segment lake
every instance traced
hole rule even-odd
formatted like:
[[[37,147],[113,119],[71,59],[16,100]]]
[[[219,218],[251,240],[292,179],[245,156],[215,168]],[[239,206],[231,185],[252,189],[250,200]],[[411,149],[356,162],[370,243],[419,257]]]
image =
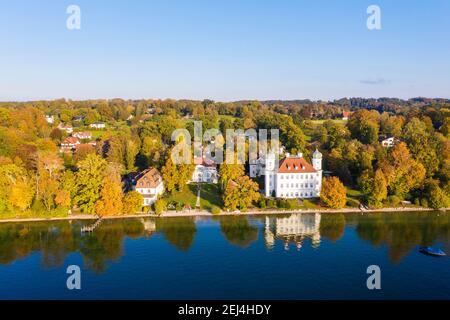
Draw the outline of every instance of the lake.
[[[450,254],[450,214],[440,212],[412,213],[345,214],[306,214],[195,218],[188,217],[174,218],[106,220],[91,234],[80,234],[81,227],[93,223],[88,221],[68,221],[0,224],[0,299],[450,299],[450,257],[438,258],[424,255],[417,250],[420,245],[434,245]],[[381,272],[381,290],[367,290],[367,267],[371,265],[379,265]],[[69,265],[78,265],[81,269],[81,290],[68,290],[66,284],[69,275],[66,271]]]

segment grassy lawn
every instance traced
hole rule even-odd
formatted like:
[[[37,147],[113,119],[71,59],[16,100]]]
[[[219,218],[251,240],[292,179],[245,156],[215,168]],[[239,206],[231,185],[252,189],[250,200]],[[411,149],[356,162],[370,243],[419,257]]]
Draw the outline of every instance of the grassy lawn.
[[[201,208],[204,209],[210,210],[215,206],[222,208],[223,204],[221,195],[218,184],[202,184],[201,197]]]
[[[200,203],[201,209],[210,210],[216,206],[220,208],[222,207],[222,202],[221,195],[219,190],[219,186],[214,184],[202,184],[201,188],[201,199]],[[179,192],[175,192],[172,194],[168,195],[166,199],[168,203],[175,202],[179,202],[184,204],[188,204],[194,209],[196,204],[197,198],[197,184],[189,184],[183,191]]]

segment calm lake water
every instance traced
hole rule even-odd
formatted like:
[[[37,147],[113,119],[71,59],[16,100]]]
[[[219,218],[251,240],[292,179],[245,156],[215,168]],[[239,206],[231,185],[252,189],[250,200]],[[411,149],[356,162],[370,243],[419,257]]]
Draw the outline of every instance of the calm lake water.
[[[92,235],[80,235],[80,228],[92,222],[76,221],[0,224],[0,299],[264,299],[450,299],[450,257],[436,258],[418,253],[418,245],[435,245],[450,254],[450,213],[384,213],[380,214],[300,214],[281,216],[194,218],[136,219],[104,221]],[[66,286],[66,270],[69,265],[79,265],[81,269],[81,290],[69,291]],[[381,269],[381,290],[369,291],[366,286],[367,275],[366,270],[369,265],[378,265]]]

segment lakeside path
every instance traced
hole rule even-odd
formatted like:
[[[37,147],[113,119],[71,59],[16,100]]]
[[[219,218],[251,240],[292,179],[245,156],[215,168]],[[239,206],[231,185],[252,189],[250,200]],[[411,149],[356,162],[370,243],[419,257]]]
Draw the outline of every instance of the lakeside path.
[[[146,214],[144,213],[140,214],[113,216],[103,217],[103,220],[142,218],[159,218],[182,217],[206,217],[229,216],[240,216],[245,215],[249,216],[262,215],[281,215],[301,213],[320,213],[324,214],[347,213],[359,213],[363,214],[368,213],[378,213],[415,212],[435,212],[437,211],[448,212],[450,208],[442,209],[438,210],[430,208],[406,207],[402,207],[398,208],[386,208],[363,210],[356,208],[332,209],[317,209],[295,210],[264,210],[241,212],[222,212],[214,215],[208,211],[200,210],[195,210],[179,212],[174,212],[166,211],[159,215],[153,214]],[[72,215],[65,217],[43,218],[20,218],[0,219],[0,223],[23,222],[36,222],[74,220],[97,220],[98,217],[90,215]]]

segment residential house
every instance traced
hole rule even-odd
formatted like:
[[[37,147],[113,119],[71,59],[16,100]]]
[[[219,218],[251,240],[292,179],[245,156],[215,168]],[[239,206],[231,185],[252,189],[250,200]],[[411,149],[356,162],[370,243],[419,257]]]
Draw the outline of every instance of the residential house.
[[[265,195],[268,197],[273,196],[277,198],[311,198],[320,196],[322,181],[322,155],[317,149],[313,154],[312,161],[312,165],[306,161],[301,153],[293,156],[287,153],[277,166],[276,163],[275,154],[268,154],[266,157],[265,172]]]
[[[215,184],[218,183],[218,176],[217,165],[213,161],[209,160],[205,157],[194,157],[195,168],[190,182],[201,183],[211,183]]]
[[[347,111],[343,111],[342,114],[342,120],[347,121],[349,118],[351,114],[351,112]]]
[[[73,127],[69,125],[66,125],[62,123],[61,122],[58,126],[58,129],[62,131],[64,131],[68,134],[72,134],[73,132]]]
[[[52,124],[54,123],[54,116],[52,115],[45,115],[45,121],[46,119],[47,123]]]
[[[61,143],[60,150],[62,152],[70,152],[74,150],[80,143],[79,139],[71,136],[72,137],[68,137]]]
[[[91,128],[100,129],[104,129],[106,128],[106,124],[102,122],[95,122],[91,124],[90,125]]]
[[[132,180],[131,181],[133,190],[143,195],[144,199],[143,206],[149,206],[156,202],[157,198],[164,193],[164,185],[162,177],[160,173],[156,168],[150,168],[143,171],[132,176]]]
[[[390,148],[393,147],[401,141],[397,138],[393,137],[389,137],[387,138],[381,138],[380,141],[381,145],[386,148]]]
[[[85,140],[89,139],[88,140],[92,139],[92,134],[89,132],[77,132],[73,133],[73,136],[81,140]]]

